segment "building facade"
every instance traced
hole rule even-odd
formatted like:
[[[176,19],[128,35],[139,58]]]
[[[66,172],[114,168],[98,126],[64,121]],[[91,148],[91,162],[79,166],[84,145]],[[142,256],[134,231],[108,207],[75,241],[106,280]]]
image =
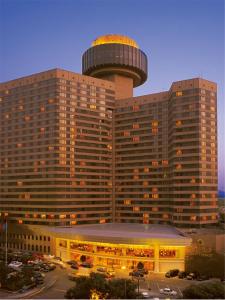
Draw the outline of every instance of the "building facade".
[[[204,79],[198,78],[174,82],[168,91],[133,98],[133,88],[144,83],[147,78],[147,57],[134,41],[126,37],[115,35],[108,35],[96,39],[91,47],[83,55],[83,75],[59,69],[55,69],[6,82],[0,84],[0,200],[1,216],[13,225],[11,230],[18,226],[72,226],[91,224],[120,223],[167,224],[179,227],[206,227],[217,224],[217,114],[216,107],[217,87],[215,83]]]

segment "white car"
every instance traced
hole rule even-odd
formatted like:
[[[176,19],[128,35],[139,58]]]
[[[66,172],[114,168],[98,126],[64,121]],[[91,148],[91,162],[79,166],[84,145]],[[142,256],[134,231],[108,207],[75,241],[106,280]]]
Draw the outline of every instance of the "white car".
[[[177,292],[169,288],[163,288],[165,289],[160,289],[160,293],[165,295],[169,295],[176,296],[177,294]]]
[[[23,265],[22,262],[16,261],[12,261],[8,266],[12,268],[17,269],[21,267]]]

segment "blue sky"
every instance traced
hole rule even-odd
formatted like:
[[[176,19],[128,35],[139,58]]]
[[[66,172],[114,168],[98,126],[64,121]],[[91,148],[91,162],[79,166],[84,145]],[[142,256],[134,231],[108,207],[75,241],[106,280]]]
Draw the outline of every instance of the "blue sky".
[[[135,95],[147,94],[169,89],[171,82],[196,77],[201,77],[218,83],[218,122],[219,144],[219,187],[225,191],[225,129],[224,80],[224,0],[218,0],[0,0],[0,82],[57,67],[81,73],[81,57],[83,53],[97,36],[109,33],[119,33],[133,37],[148,56],[149,62],[149,79],[144,85],[135,90]]]

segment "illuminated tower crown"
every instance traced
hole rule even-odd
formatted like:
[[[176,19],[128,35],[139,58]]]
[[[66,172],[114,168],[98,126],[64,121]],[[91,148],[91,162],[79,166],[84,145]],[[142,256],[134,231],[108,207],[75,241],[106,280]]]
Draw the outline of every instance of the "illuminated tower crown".
[[[133,86],[136,87],[142,84],[146,81],[147,77],[147,57],[144,52],[140,50],[136,42],[128,37],[122,35],[112,34],[108,34],[110,35],[105,35],[98,38],[92,43],[92,47],[85,51],[82,58],[82,70],[83,74],[99,78],[104,78],[111,75],[118,74],[123,76],[128,77],[133,79]]]

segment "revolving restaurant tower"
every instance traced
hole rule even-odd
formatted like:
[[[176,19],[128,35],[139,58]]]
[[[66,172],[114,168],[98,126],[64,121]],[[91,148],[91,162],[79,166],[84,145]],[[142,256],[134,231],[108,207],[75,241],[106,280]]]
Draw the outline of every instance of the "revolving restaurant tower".
[[[178,227],[189,227],[210,226],[217,223],[217,151],[216,84],[207,80],[197,78],[174,82],[168,91],[141,96],[133,97],[133,88],[142,85],[147,80],[147,58],[145,54],[132,39],[119,35],[106,35],[96,39],[88,50],[83,54],[82,63],[83,75],[60,69],[54,69],[6,82],[0,84],[0,118],[1,126],[0,149],[1,158],[0,187],[0,207],[3,218],[7,215],[9,224],[18,224],[11,230],[31,231],[37,226],[44,225],[51,229],[61,226],[69,226],[76,230],[82,227],[77,225],[106,226],[124,226],[129,225],[146,226],[172,225]],[[40,250],[39,245],[27,240],[25,233],[24,243],[20,236],[20,248],[28,247]],[[12,232],[12,237],[11,248],[15,246],[15,236]],[[42,252],[48,249],[41,245]]]

